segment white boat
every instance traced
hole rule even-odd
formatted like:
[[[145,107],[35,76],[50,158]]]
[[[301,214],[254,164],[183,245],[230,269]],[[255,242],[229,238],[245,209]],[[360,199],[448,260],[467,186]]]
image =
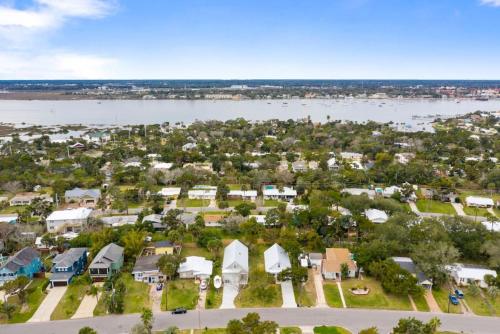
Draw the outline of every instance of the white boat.
[[[214,278],[213,283],[214,287],[217,289],[221,288],[222,284],[222,278],[218,275],[217,274]]]

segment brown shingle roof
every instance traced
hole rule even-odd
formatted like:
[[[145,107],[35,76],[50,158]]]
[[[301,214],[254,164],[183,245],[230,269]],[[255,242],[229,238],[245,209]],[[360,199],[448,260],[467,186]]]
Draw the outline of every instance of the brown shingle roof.
[[[350,270],[356,270],[356,263],[352,260],[350,252],[347,248],[326,248],[326,258],[323,262],[323,272],[341,272],[341,264],[346,263]]]

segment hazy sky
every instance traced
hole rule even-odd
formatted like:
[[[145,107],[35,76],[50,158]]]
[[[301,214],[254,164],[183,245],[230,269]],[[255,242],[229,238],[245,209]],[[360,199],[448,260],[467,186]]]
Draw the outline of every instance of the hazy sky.
[[[13,0],[0,0],[0,79],[53,79],[130,78],[200,79],[305,78],[340,79],[344,78],[411,79],[500,79],[500,0]]]

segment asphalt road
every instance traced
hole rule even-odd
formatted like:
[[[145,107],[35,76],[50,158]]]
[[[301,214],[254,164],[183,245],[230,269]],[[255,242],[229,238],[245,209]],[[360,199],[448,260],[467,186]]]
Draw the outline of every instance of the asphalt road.
[[[475,334],[500,334],[500,318],[490,317],[482,317],[470,315],[436,314],[421,312],[350,309],[312,308],[297,308],[293,309],[275,308],[267,308],[265,309],[236,309],[214,310],[191,311],[184,315],[172,315],[168,312],[156,313],[154,329],[159,330],[165,329],[171,326],[176,326],[182,329],[199,328],[224,328],[229,320],[242,317],[249,312],[258,312],[264,320],[275,320],[281,326],[301,326],[338,325],[346,328],[355,333],[364,328],[377,326],[381,333],[389,333],[400,318],[413,317],[426,321],[434,316],[440,317],[442,324],[441,329],[451,331]],[[120,315],[82,319],[8,325],[0,326],[0,334],[27,334],[31,333],[44,334],[67,334],[78,333],[79,329],[85,326],[89,326],[97,330],[99,334],[108,334],[127,333],[139,320],[139,314],[132,315]]]

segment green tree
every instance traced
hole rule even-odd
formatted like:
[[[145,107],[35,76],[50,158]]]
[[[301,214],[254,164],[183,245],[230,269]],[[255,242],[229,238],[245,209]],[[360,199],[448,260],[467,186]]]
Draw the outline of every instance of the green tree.
[[[222,240],[213,238],[215,239],[213,239],[209,240],[207,244],[207,248],[214,256],[218,256],[221,249],[222,249],[223,245]]]
[[[260,316],[256,313],[248,313],[245,317],[240,320],[233,320],[229,321],[226,331],[227,334],[275,334],[278,328],[278,324],[272,321],[261,321]]]
[[[404,319],[400,319],[397,326],[393,328],[393,334],[432,334],[436,333],[440,325],[440,320],[437,318],[432,318],[428,323],[424,323],[421,321],[414,318],[406,318]]]
[[[16,305],[5,302],[2,302],[0,306],[0,313],[5,314],[9,320],[13,317],[12,316],[16,309]]]
[[[452,245],[443,241],[430,243],[422,242],[415,246],[412,251],[412,258],[420,268],[435,284],[439,285],[445,282],[447,273],[445,266],[456,261],[458,259],[459,253],[457,249]]]
[[[141,318],[144,328],[146,328],[148,334],[151,334],[153,326],[154,320],[153,313],[151,309],[145,308],[142,311]]]
[[[349,268],[347,263],[341,263],[340,269],[341,271],[341,275],[342,279],[346,279],[349,275]]]
[[[173,254],[164,254],[158,259],[158,263],[157,264],[161,272],[165,274],[168,280],[172,279],[176,275],[180,262],[180,260],[178,256]]]
[[[146,235],[144,231],[131,230],[122,235],[121,241],[123,242],[124,248],[125,257],[135,258],[139,253],[143,249]]]
[[[79,330],[78,334],[97,334],[97,330],[96,332],[93,328],[86,326],[87,327],[83,327]]]
[[[377,327],[369,327],[371,328],[364,329],[358,332],[360,333],[357,334],[379,334],[379,331]]]

